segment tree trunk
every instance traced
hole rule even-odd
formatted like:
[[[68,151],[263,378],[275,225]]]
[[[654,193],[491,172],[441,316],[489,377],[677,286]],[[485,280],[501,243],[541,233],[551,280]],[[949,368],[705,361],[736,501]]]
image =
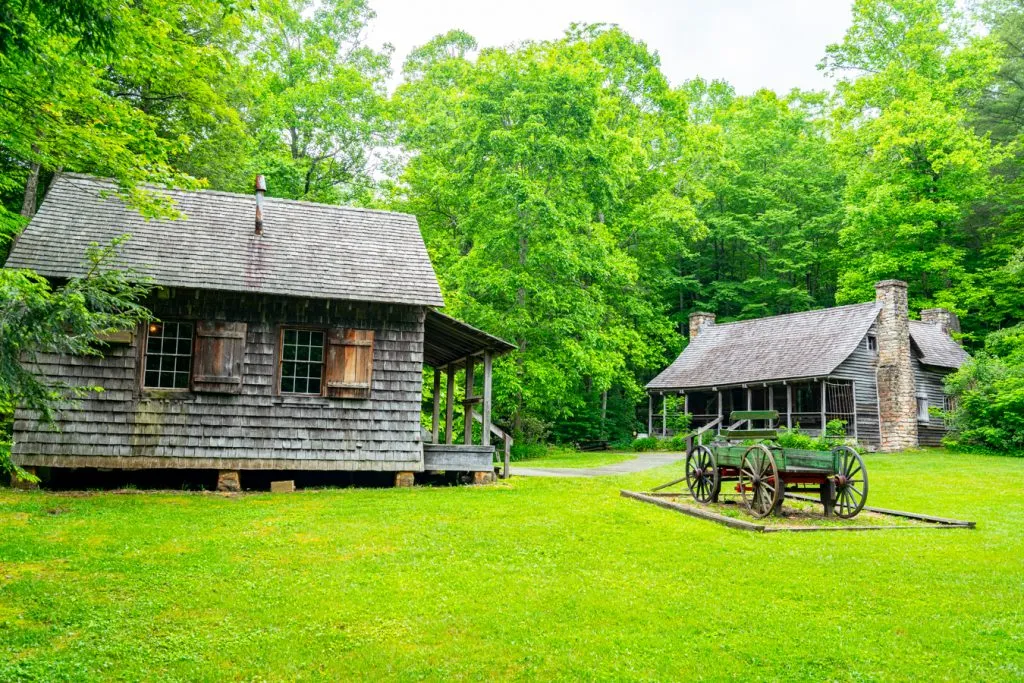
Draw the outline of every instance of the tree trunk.
[[[37,207],[37,197],[39,180],[41,168],[40,163],[33,163],[31,167],[29,175],[26,181],[21,215],[30,219],[35,215]]]

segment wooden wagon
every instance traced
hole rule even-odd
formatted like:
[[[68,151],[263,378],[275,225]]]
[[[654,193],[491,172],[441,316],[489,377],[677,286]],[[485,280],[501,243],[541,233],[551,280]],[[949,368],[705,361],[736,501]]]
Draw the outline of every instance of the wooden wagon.
[[[686,460],[685,479],[691,495],[700,503],[717,502],[723,482],[736,482],[735,487],[748,511],[755,517],[764,517],[779,509],[786,491],[817,489],[826,515],[835,514],[840,517],[851,518],[857,515],[865,505],[868,492],[867,472],[861,456],[851,446],[841,445],[823,451],[785,448],[776,444],[777,430],[772,429],[723,430],[716,441],[708,445],[698,445],[689,451]],[[778,420],[778,411],[736,411],[731,414],[732,423]]]

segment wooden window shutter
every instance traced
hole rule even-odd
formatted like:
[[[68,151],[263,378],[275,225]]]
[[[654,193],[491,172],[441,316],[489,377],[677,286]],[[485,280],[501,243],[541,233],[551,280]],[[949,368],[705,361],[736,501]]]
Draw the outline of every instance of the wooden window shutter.
[[[246,340],[247,324],[242,322],[202,321],[197,323],[192,382],[194,391],[225,393],[241,393],[243,375]]]
[[[355,329],[333,329],[328,331],[327,340],[326,365],[326,396],[334,398],[370,398],[372,383],[374,331]]]

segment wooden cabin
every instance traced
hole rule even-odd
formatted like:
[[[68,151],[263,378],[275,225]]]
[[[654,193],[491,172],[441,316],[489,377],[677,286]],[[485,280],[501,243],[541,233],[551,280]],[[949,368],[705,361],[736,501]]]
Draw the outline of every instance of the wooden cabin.
[[[921,320],[909,320],[906,283],[890,279],[876,284],[876,301],[716,325],[712,313],[691,314],[689,344],[676,361],[646,385],[649,393],[648,431],[667,434],[671,419],[664,396],[682,395],[681,410],[692,414],[695,428],[714,422],[719,430],[732,410],[778,410],[782,427],[798,427],[809,434],[819,434],[830,420],[844,420],[846,433],[865,444],[889,451],[922,445],[939,445],[946,430],[942,420],[931,409],[946,406],[942,379],[962,364],[968,356],[950,334],[960,330],[956,315],[942,308],[921,311]]]
[[[411,484],[415,473],[436,470],[473,472],[476,481],[487,481],[494,473],[492,437],[510,438],[491,423],[491,359],[514,348],[511,344],[435,311],[444,301],[415,218],[409,215],[264,197],[259,181],[256,196],[207,191],[169,193],[184,220],[145,220],[114,195],[111,182],[87,176],[61,174],[12,251],[6,267],[29,268],[57,282],[82,274],[86,248],[129,233],[117,266],[136,270],[156,285],[147,303],[156,320],[109,341],[102,358],[38,354],[35,367],[45,377],[104,389],[65,405],[54,430],[23,409],[16,412],[12,458],[23,467],[78,468],[177,468],[218,470],[220,488],[235,488],[248,470],[334,470],[395,472],[397,484]],[[455,384],[464,381],[466,423],[482,422],[482,437],[453,434]],[[433,432],[421,429],[424,366],[434,368]],[[440,439],[440,377],[446,374],[445,439]]]

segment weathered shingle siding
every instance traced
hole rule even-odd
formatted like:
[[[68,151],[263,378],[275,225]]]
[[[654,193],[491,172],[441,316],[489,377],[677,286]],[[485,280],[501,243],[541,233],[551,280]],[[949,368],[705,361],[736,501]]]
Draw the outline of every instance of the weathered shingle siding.
[[[863,443],[877,446],[880,442],[876,376],[877,362],[877,352],[867,348],[865,339],[862,339],[853,352],[837,367],[832,376],[853,381],[855,388],[855,401],[856,407],[858,440]],[[867,334],[874,334],[875,327],[873,324]],[[847,428],[852,432],[852,425]]]
[[[936,407],[941,409],[944,405],[944,389],[943,378],[951,371],[947,369],[925,365],[915,358],[913,364],[917,394],[926,396],[930,407]],[[946,433],[944,422],[941,418],[932,415],[927,423],[919,421],[918,425],[919,443],[925,446],[940,446],[942,438]]]
[[[317,301],[280,297],[174,290],[169,299],[156,298],[149,304],[158,318],[247,322],[247,333],[243,387],[240,395],[190,393],[172,398],[155,398],[139,390],[137,346],[113,346],[103,358],[41,355],[40,370],[46,375],[74,383],[103,385],[104,391],[87,397],[60,413],[59,432],[37,424],[24,409],[16,413],[14,454],[16,462],[29,465],[130,467],[134,466],[383,470],[422,470],[420,425],[424,308],[415,306]],[[279,324],[315,325],[375,329],[372,393],[368,400],[276,396],[274,388]]]

